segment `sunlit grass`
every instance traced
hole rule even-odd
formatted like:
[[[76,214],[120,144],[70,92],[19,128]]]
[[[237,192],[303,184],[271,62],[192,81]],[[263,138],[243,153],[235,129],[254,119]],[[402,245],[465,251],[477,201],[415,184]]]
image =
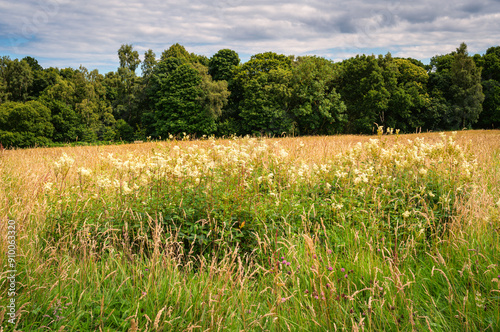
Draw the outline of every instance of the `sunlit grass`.
[[[433,133],[406,135],[313,137],[264,139],[244,138],[223,140],[175,140],[116,146],[10,150],[1,151],[0,213],[2,220],[15,219],[18,231],[17,326],[19,330],[47,330],[192,331],[196,330],[261,331],[341,331],[496,331],[500,329],[500,238],[500,131],[475,131],[443,134]],[[5,330],[15,329],[6,319],[7,284],[3,266],[0,321]],[[7,237],[2,237],[0,253],[5,257]],[[2,222],[0,229],[6,234],[6,222]]]

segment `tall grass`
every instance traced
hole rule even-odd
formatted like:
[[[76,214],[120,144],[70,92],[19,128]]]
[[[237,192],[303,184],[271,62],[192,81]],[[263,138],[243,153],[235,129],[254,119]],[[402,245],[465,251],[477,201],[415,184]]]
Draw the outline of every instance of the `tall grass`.
[[[1,275],[0,322],[4,330],[111,331],[219,331],[337,331],[500,331],[500,192],[500,131],[475,131],[452,134],[316,137],[269,139],[242,138],[229,140],[167,141],[131,145],[0,151],[0,209],[2,234],[6,234],[6,220],[15,219],[18,231],[16,326],[7,322],[7,285],[5,264]],[[7,239],[2,236],[0,253],[6,257]]]

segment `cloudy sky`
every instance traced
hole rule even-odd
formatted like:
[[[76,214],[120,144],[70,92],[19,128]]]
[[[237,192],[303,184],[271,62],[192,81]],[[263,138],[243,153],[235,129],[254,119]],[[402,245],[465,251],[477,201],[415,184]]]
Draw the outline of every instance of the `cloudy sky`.
[[[368,0],[332,1],[228,0],[142,0],[0,0],[0,56],[8,55],[12,58],[35,57],[43,67],[55,66],[77,68],[81,65],[104,72],[116,70],[118,63],[117,51],[122,44],[133,44],[142,56],[147,49],[153,49],[159,58],[163,50],[177,42],[185,46],[189,52],[211,56],[220,49],[227,48],[235,50],[245,62],[253,54],[269,51],[298,55],[314,54],[338,61],[359,54],[385,54],[390,51],[393,56],[417,58],[426,62],[434,55],[448,53],[456,49],[461,42],[466,42],[470,52],[483,54],[488,47],[500,45],[500,0],[469,0],[457,1],[421,0]]]

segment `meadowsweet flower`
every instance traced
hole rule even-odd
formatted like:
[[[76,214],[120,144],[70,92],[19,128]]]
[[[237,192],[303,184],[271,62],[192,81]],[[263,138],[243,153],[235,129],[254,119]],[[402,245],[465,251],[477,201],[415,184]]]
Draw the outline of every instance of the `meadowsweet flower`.
[[[85,167],[81,167],[77,169],[77,173],[81,176],[83,177],[87,177],[91,176],[92,171],[89,169],[83,168]]]

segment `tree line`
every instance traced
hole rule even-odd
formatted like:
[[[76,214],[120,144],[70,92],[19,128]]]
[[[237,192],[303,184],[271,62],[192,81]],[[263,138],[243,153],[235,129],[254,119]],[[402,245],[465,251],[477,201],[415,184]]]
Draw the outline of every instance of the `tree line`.
[[[403,132],[473,128],[497,128],[500,124],[500,46],[489,48],[484,55],[469,56],[466,44],[462,43],[456,50],[448,54],[434,56],[428,65],[411,58],[397,58],[390,55],[360,55],[338,62],[315,56],[290,56],[269,52],[252,55],[249,61],[242,63],[237,52],[223,48],[210,58],[188,52],[182,45],[174,44],[157,58],[152,49],[145,52],[142,62],[133,45],[122,45],[118,51],[119,69],[104,75],[95,70],[90,71],[82,66],[78,69],[42,68],[35,58],[12,59],[6,56],[0,57],[0,143],[5,147],[13,146],[22,147],[51,145],[55,143],[144,140],[148,137],[159,138],[185,134],[197,136],[262,135],[284,135],[372,134],[377,125],[399,129]]]

